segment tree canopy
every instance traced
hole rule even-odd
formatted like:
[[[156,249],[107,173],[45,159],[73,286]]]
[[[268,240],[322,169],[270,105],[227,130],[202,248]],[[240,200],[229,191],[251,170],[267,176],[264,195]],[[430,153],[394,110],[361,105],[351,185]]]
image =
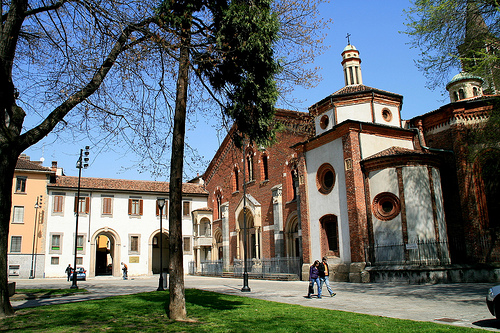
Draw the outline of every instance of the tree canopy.
[[[159,2],[148,0],[122,2],[114,0],[12,0],[1,4],[0,59],[0,120],[0,172],[5,176],[0,179],[0,316],[12,313],[7,292],[7,250],[11,203],[12,179],[18,155],[51,132],[69,133],[78,140],[87,136],[102,146],[110,147],[123,142],[146,162],[141,166],[158,168],[157,161],[163,161],[163,167],[175,162],[170,177],[172,196],[179,196],[184,158],[184,139],[186,115],[215,115],[238,123],[240,130],[256,141],[267,136],[275,101],[289,84],[314,84],[316,70],[303,67],[322,51],[322,20],[316,20],[318,0],[299,2],[281,1],[273,5],[267,0],[239,1],[208,0]],[[179,224],[174,211],[181,215],[173,197],[170,216],[172,253],[179,252],[182,233],[173,227]],[[163,155],[172,150],[171,161]]]
[[[431,89],[438,88],[443,89],[453,75],[462,70],[481,76],[486,80],[490,91],[495,91],[500,88],[500,75],[498,71],[500,63],[500,8],[497,1],[487,0],[417,0],[412,2],[412,7],[407,11],[406,34],[410,35],[412,45],[421,51],[417,64],[428,80],[428,85]]]

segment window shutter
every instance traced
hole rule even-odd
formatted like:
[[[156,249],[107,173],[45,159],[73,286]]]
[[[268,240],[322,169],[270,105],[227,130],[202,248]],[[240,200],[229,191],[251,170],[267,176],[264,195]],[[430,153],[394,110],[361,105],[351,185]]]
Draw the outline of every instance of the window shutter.
[[[77,213],[78,211],[78,198],[79,197],[75,196],[74,201],[74,212]]]
[[[139,208],[140,212],[139,210],[139,215],[141,215],[142,217],[143,213],[143,201],[144,200],[140,199],[139,203],[140,207]]]
[[[156,216],[159,216],[160,211],[157,202],[156,205]]]
[[[90,199],[89,197],[85,197],[85,213],[88,214],[90,209]]]
[[[132,213],[132,199],[129,198],[128,201],[128,215],[131,215]]]

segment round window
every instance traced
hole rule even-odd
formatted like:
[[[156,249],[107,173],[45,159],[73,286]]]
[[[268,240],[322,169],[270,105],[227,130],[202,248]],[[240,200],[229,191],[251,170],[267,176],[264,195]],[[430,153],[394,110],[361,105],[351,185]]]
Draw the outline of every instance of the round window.
[[[335,172],[333,168],[330,164],[326,163],[322,165],[318,168],[316,180],[318,191],[324,194],[326,194],[330,193],[333,188],[335,184]]]
[[[385,121],[390,122],[392,119],[392,114],[390,110],[388,109],[383,109],[382,112],[382,116]]]
[[[320,120],[320,125],[321,129],[325,130],[328,127],[329,123],[329,117],[327,115],[323,115]]]
[[[390,220],[394,218],[399,214],[401,209],[400,202],[399,198],[395,195],[388,192],[378,194],[374,199],[372,209],[373,213],[377,219],[384,221]]]

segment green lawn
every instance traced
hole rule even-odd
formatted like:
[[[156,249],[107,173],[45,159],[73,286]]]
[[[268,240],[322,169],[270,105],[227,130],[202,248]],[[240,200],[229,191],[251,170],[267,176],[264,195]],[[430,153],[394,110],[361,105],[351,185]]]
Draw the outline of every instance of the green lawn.
[[[395,319],[272,302],[238,296],[233,296],[191,289],[186,291],[186,304],[189,317],[194,322],[171,322],[166,313],[168,309],[168,291],[143,293],[132,295],[112,297],[106,299],[47,306],[18,310],[16,316],[0,319],[0,331],[33,332],[64,332],[73,331],[96,332],[245,332],[382,332],[470,332],[478,330],[439,324]]]

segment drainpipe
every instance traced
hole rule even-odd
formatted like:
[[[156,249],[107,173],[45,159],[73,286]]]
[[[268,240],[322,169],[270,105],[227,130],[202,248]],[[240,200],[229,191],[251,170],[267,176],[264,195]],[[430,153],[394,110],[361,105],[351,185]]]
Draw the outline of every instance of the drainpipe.
[[[454,154],[454,151],[452,150],[443,149],[433,148],[425,146],[425,143],[422,138],[423,136],[422,126],[422,122],[420,119],[418,122],[418,127],[409,127],[409,129],[415,131],[417,134],[420,146],[424,149],[428,151],[434,152],[449,153]]]

